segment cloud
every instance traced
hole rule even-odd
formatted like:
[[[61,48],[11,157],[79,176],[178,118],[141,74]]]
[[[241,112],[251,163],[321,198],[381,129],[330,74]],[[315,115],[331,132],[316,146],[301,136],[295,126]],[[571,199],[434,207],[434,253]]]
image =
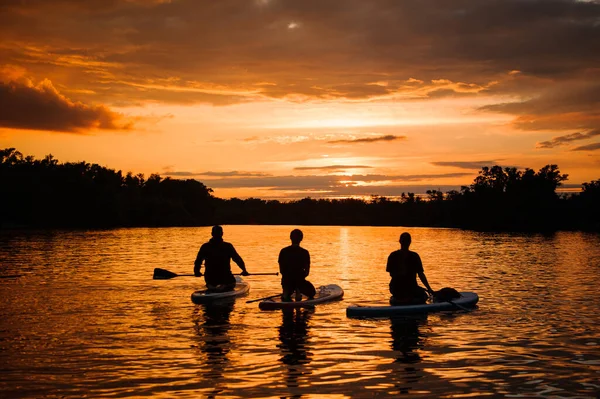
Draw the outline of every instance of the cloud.
[[[432,179],[457,178],[474,175],[471,173],[448,173],[446,174],[397,175],[357,175],[347,176],[331,175],[323,176],[319,175],[299,176],[275,176],[255,177],[212,179],[200,179],[200,181],[208,187],[215,188],[270,188],[274,190],[330,190],[336,187],[356,186],[359,187],[366,183],[370,184],[379,182],[389,184],[396,182],[413,182],[424,181]]]
[[[383,141],[386,142],[388,141],[405,140],[407,136],[385,135],[384,136],[372,137],[354,139],[334,140],[328,141],[328,143],[333,144],[344,144],[365,143],[370,143]]]
[[[126,121],[124,115],[112,111],[104,106],[94,106],[72,101],[59,93],[50,80],[46,79],[35,85],[30,81],[23,78],[18,81],[0,82],[0,127],[23,129],[42,130],[79,133],[92,129],[113,130],[130,130],[133,126],[133,120]]]
[[[177,171],[172,171],[168,167],[164,174],[168,176],[177,176],[182,177],[186,176],[188,177],[199,176],[222,177],[266,177],[271,175],[265,173],[249,172],[232,171],[222,172],[215,172],[211,171],[201,172]]]
[[[178,177],[191,177],[198,176],[198,173],[185,171],[173,171],[167,170],[162,173],[167,176]]]
[[[425,195],[427,190],[436,190],[446,192],[453,190],[460,190],[460,186],[456,185],[388,185],[386,186],[381,185],[368,187],[354,186],[341,186],[331,187],[327,189],[313,189],[300,187],[293,189],[287,189],[273,188],[265,190],[278,193],[272,197],[282,198],[288,200],[304,198],[308,196],[313,197],[329,197],[327,198],[338,197],[345,198],[349,196],[373,196],[400,197],[402,193],[414,193],[420,195]]]
[[[217,2],[142,0],[81,1],[63,0],[32,0],[25,2],[9,1],[0,6],[0,59],[27,67],[37,76],[48,76],[54,83],[72,87],[77,83],[94,92],[101,103],[158,101],[188,103],[203,102],[220,105],[259,99],[285,99],[291,101],[368,100],[386,98],[428,98],[488,94],[500,87],[507,93],[524,99],[531,97],[530,87],[509,84],[511,71],[520,71],[521,75],[546,80],[552,86],[569,80],[598,81],[594,67],[600,64],[600,54],[596,50],[599,34],[600,3],[571,0],[465,0],[458,3],[445,0],[391,1],[366,2],[362,0],[333,1],[304,0],[253,1],[221,0]],[[90,99],[80,92],[81,99]]]
[[[575,141],[583,140],[591,138],[600,135],[600,129],[596,129],[591,131],[583,132],[579,132],[552,138],[552,140],[548,141],[541,142],[537,144],[537,148],[552,148]]]
[[[199,173],[200,175],[207,176],[231,177],[263,177],[270,176],[272,175],[266,173],[246,172],[233,171],[227,172],[218,172],[206,171],[208,172],[203,172]]]
[[[431,162],[432,165],[439,166],[444,166],[460,168],[465,169],[480,169],[485,166],[497,165],[499,161],[495,160],[487,160],[485,161],[443,161]]]
[[[294,170],[322,170],[337,171],[349,169],[359,169],[372,168],[371,166],[357,165],[328,165],[330,166],[310,167],[295,167]]]
[[[597,83],[600,73],[586,75],[590,82],[570,79],[560,83],[546,82],[550,86],[540,90],[536,96],[525,100],[489,105],[479,108],[482,110],[515,115],[516,117],[512,123],[516,128],[524,130],[562,130],[585,129],[600,129],[600,84]]]
[[[155,103],[228,105],[259,101],[318,102],[387,102],[396,110],[398,102],[415,101],[496,102],[477,110],[514,116],[512,127],[526,131],[579,132],[600,129],[600,52],[596,51],[600,36],[600,2],[571,0],[462,0],[458,3],[446,0],[380,1],[346,0],[343,7],[335,0],[259,0],[254,1],[222,0],[216,2],[144,0],[79,1],[65,0],[4,1],[0,7],[0,60],[24,68],[37,78],[46,77],[70,103],[83,105],[59,108],[59,112],[42,113],[37,128],[66,131],[82,131],[92,127],[111,130],[131,127],[123,118],[108,107]],[[330,145],[347,145],[406,140],[406,136],[387,136],[328,141]],[[3,125],[19,126],[32,124],[21,114],[10,114]],[[557,144],[550,140],[537,145],[542,149]]]
[[[587,145],[577,147],[572,149],[572,151],[591,151],[600,150],[600,143],[595,143]]]

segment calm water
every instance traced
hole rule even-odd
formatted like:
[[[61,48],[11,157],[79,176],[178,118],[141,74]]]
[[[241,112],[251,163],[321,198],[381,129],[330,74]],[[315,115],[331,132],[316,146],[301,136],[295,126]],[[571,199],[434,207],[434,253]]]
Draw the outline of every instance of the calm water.
[[[470,313],[433,314],[422,318],[365,320],[346,318],[345,309],[351,303],[388,302],[386,266],[387,255],[398,247],[399,228],[363,227],[304,227],[304,245],[311,253],[313,264],[310,279],[316,286],[337,283],[345,289],[344,300],[297,313],[263,312],[247,300],[279,292],[279,276],[249,276],[250,295],[228,305],[206,307],[192,304],[189,294],[203,286],[203,280],[185,276],[163,281],[152,280],[153,268],[160,267],[179,273],[191,273],[197,249],[210,236],[210,228],[127,229],[103,231],[26,233],[0,232],[0,276],[23,274],[19,279],[0,278],[0,398],[113,397],[386,397],[419,397],[596,398],[600,392],[600,302],[597,297],[600,272],[600,235],[562,232],[552,235],[492,234],[446,229],[411,228],[414,250],[421,254],[429,281],[435,289],[447,286],[480,294],[479,308]],[[290,226],[225,226],[225,239],[233,243],[251,272],[276,272],[278,250],[288,244]]]

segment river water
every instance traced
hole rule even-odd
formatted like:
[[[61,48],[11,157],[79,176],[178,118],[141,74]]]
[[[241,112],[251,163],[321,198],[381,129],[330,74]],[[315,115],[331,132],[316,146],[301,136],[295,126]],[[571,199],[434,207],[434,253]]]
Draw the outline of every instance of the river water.
[[[253,398],[304,397],[416,397],[597,398],[600,392],[600,303],[598,299],[600,268],[600,235],[565,231],[550,235],[481,233],[451,229],[411,228],[413,250],[421,255],[427,277],[435,290],[447,286],[480,294],[478,309],[402,319],[348,319],[344,311],[349,304],[386,303],[389,298],[385,265],[388,254],[397,248],[402,228],[304,226],[303,246],[311,252],[312,267],[309,279],[317,286],[336,283],[345,290],[344,300],[297,312],[259,311],[258,304],[245,301],[279,292],[279,276],[249,276],[250,294],[232,303],[208,307],[191,303],[190,293],[203,287],[203,279],[182,276],[169,280],[152,280],[155,266],[179,273],[191,273],[198,246],[210,237],[210,228],[119,229],[98,231],[0,232],[0,276],[21,275],[15,278],[0,278],[0,398],[244,397]],[[278,251],[289,244],[289,233],[294,226],[224,226],[226,241],[232,242],[251,272],[276,272]]]

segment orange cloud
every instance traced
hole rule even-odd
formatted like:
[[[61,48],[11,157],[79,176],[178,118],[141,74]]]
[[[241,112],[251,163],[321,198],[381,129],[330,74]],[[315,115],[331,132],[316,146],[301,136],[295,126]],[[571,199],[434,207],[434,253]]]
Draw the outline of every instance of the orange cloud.
[[[381,136],[371,137],[367,137],[352,139],[348,139],[336,140],[328,141],[328,143],[335,144],[346,144],[365,143],[382,142],[380,141],[386,142],[402,140],[406,140],[407,138],[406,136],[388,135],[383,135]]]
[[[578,132],[552,138],[552,140],[542,142],[537,144],[537,148],[553,148],[562,145],[571,143],[575,141],[579,141],[588,139],[593,138],[600,135],[600,129],[596,129],[591,131],[583,132]],[[583,148],[586,146],[578,147],[579,148]]]
[[[124,115],[112,111],[104,106],[94,106],[72,101],[63,95],[55,88],[50,80],[46,79],[36,84],[21,76],[7,74],[0,82],[0,127],[20,129],[40,130],[79,133],[93,129],[112,130],[130,130],[133,126],[133,121],[126,121]]]
[[[10,2],[0,10],[0,59],[23,66],[38,76],[48,77],[58,88],[69,87],[75,100],[110,105],[160,103],[229,105],[251,101],[334,101],[427,100],[445,97],[503,96],[502,103],[509,97],[522,106],[507,106],[503,103],[484,110],[501,112],[516,116],[515,127],[522,129],[545,129],[556,122],[561,129],[597,128],[593,107],[575,99],[581,85],[594,85],[598,80],[599,53],[596,49],[599,38],[600,3],[593,1],[504,0],[500,1],[463,0],[459,4],[444,0],[366,2],[362,0],[345,0],[342,8],[337,2],[254,1],[221,0],[212,2],[153,0],[72,1],[62,0],[32,0],[25,2]],[[573,115],[581,114],[580,123],[568,123],[541,117],[546,99]],[[553,100],[549,89],[564,95]],[[542,98],[537,109],[527,108],[535,105],[534,98]]]

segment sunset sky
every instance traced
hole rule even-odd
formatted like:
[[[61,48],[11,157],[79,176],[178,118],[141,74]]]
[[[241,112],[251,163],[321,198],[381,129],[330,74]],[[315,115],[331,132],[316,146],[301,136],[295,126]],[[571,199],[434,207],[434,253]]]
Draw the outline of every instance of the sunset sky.
[[[392,196],[429,189],[447,190],[470,184],[481,166],[499,165],[538,169],[547,164],[558,164],[572,186],[600,178],[600,1],[587,0],[37,0],[1,0],[0,9],[0,148],[13,147],[24,154],[41,158],[50,153],[61,162],[87,161],[125,172],[198,179],[223,198],[235,197],[286,198],[380,195]]]

